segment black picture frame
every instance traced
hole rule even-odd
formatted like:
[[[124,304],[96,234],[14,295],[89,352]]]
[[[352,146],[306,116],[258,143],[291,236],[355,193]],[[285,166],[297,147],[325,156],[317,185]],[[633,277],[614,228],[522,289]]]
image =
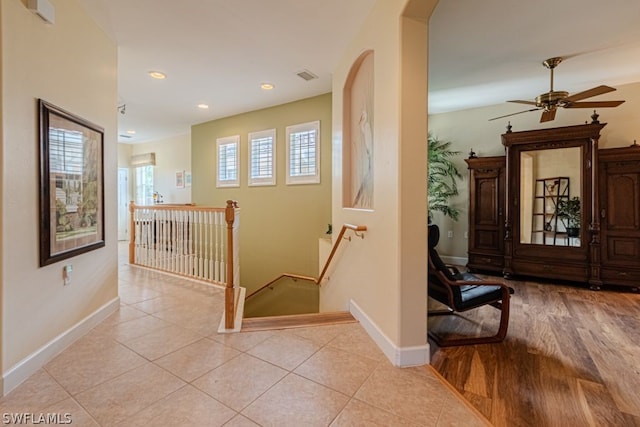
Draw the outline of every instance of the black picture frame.
[[[38,102],[39,120],[40,161],[40,195],[39,199],[40,219],[39,229],[40,245],[39,261],[41,267],[105,246],[104,217],[104,129],[39,98]]]

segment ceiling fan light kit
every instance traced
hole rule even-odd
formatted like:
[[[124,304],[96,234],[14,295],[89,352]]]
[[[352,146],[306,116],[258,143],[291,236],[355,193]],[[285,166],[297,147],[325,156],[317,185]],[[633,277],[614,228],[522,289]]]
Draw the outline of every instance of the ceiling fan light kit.
[[[563,58],[559,57],[554,57],[543,61],[543,65],[550,70],[550,90],[536,97],[535,101],[515,100],[506,101],[509,102],[535,106],[536,108],[526,110],[493,118],[488,120],[494,120],[528,112],[542,110],[540,123],[554,120],[556,114],[557,108],[605,108],[616,107],[626,101],[600,101],[578,102],[577,101],[615,91],[616,89],[608,86],[602,85],[571,95],[565,91],[554,91],[554,69],[562,62]]]

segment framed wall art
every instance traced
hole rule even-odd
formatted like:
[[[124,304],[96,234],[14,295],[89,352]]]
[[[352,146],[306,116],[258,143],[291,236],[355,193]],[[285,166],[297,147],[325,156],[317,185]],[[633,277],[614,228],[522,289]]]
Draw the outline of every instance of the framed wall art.
[[[43,100],[38,100],[39,116],[40,166],[40,266],[45,266],[105,246],[104,219],[104,129]]]
[[[185,175],[184,171],[177,171],[175,174],[175,187],[178,188],[184,188],[185,186]]]

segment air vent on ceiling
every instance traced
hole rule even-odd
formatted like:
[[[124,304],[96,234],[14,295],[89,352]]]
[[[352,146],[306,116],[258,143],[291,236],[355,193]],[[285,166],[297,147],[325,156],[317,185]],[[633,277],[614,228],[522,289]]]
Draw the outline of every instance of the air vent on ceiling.
[[[309,81],[314,79],[318,79],[318,76],[314,74],[308,70],[304,69],[304,70],[295,73],[298,75],[298,76],[306,81]]]
[[[132,136],[130,135],[120,134],[119,137],[124,138],[132,138]]]

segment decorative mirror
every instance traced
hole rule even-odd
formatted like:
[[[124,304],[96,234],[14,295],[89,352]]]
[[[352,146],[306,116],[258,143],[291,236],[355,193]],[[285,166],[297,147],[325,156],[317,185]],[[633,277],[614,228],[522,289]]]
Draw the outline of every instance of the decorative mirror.
[[[597,171],[597,147],[600,131],[604,125],[597,123],[519,132],[507,132],[501,136],[506,150],[507,177],[505,201],[505,239],[504,274],[508,277],[515,274],[588,282],[594,271],[591,265],[596,259],[589,249],[598,238],[599,218],[594,213],[599,211],[597,198],[593,197]]]
[[[580,247],[582,243],[580,202],[582,198],[582,147],[571,147],[524,151],[520,151],[520,226],[519,235],[521,244]]]

